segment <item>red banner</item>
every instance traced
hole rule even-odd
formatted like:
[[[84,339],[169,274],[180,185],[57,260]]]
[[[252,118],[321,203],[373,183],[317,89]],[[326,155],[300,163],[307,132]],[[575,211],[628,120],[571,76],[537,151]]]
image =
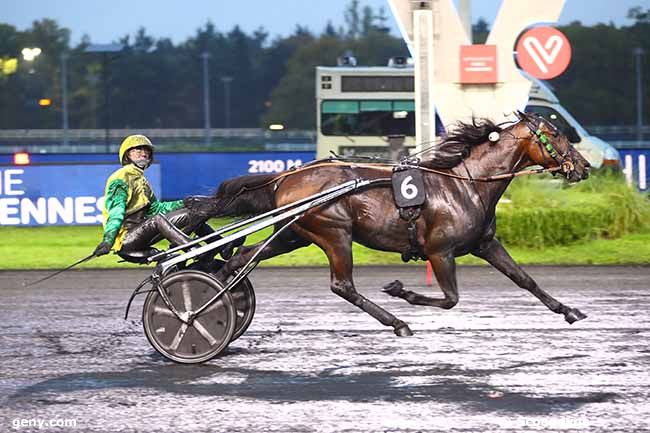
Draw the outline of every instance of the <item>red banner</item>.
[[[489,84],[497,83],[497,50],[495,45],[464,45],[460,47],[460,84],[472,84],[476,83]]]

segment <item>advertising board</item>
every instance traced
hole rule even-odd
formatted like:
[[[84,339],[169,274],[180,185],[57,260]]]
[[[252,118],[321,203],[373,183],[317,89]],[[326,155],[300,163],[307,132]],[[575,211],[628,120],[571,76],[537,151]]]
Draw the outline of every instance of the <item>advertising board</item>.
[[[53,165],[0,166],[0,226],[76,225],[92,225],[101,224],[101,217],[103,206],[103,194],[106,178],[120,166],[116,164],[55,164]],[[160,165],[155,164],[147,170],[147,177],[155,193],[160,197],[161,191]]]

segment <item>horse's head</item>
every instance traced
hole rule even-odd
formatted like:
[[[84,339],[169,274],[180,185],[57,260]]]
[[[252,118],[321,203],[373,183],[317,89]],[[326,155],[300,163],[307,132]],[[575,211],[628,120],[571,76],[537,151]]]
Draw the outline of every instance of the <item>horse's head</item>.
[[[532,162],[545,168],[560,168],[559,172],[570,182],[576,182],[588,178],[590,164],[570,143],[567,137],[554,125],[540,116],[534,114],[517,111],[516,115],[524,126],[528,134],[524,139],[527,153]]]

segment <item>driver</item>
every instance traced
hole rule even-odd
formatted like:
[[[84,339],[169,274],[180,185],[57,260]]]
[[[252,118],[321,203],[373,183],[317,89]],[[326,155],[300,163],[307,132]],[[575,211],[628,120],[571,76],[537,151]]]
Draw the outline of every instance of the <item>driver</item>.
[[[214,232],[206,222],[208,215],[190,210],[193,197],[175,201],[158,201],[144,175],[144,170],[150,166],[153,160],[154,146],[145,135],[131,135],[124,139],[119,150],[119,156],[122,167],[113,173],[107,180],[105,191],[105,201],[103,213],[104,227],[102,239],[94,251],[95,256],[106,255],[112,248],[123,258],[129,260],[129,253],[143,252],[145,257],[158,252],[150,246],[165,237],[175,247],[192,241],[188,234],[194,232],[201,237]],[[227,259],[232,255],[232,250],[236,245],[227,244],[220,254]]]

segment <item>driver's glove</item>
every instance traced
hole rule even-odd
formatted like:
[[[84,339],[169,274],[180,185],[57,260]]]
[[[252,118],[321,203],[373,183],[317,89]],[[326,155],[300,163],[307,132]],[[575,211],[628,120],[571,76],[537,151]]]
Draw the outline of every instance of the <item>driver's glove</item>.
[[[111,245],[109,243],[105,242],[101,242],[96,248],[94,251],[93,255],[97,257],[108,254],[109,253],[111,249]]]

